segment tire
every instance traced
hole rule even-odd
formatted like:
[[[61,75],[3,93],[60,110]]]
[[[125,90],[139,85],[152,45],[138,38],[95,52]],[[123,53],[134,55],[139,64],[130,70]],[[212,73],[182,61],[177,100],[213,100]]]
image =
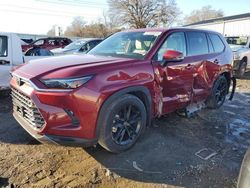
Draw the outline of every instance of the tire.
[[[222,106],[225,101],[227,93],[228,93],[228,88],[229,86],[227,80],[224,76],[220,76],[214,83],[211,93],[206,102],[207,107],[211,109],[216,109]]]
[[[11,92],[9,91],[11,90],[1,90],[0,92],[0,96],[1,98],[5,98],[9,97]]]
[[[98,120],[98,126],[100,126],[99,139],[98,141],[101,146],[107,150],[113,153],[119,153],[124,151],[132,147],[145,130],[146,124],[147,122],[146,111],[145,107],[143,103],[140,99],[133,95],[126,94],[117,98],[111,99],[111,101],[108,101],[108,107],[100,112]]]
[[[238,78],[242,78],[244,75],[246,71],[247,66],[247,62],[246,61],[242,61],[240,65],[238,70],[236,72],[236,77]]]

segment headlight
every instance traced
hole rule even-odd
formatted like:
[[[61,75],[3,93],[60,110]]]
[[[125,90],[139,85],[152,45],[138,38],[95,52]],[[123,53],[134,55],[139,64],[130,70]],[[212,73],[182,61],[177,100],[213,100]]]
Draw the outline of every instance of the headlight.
[[[234,52],[234,60],[239,60],[240,58],[240,54],[236,52],[235,54]]]
[[[55,89],[74,89],[79,87],[88,82],[92,77],[93,76],[85,76],[87,77],[77,78],[60,79],[47,79],[41,80],[48,88]]]

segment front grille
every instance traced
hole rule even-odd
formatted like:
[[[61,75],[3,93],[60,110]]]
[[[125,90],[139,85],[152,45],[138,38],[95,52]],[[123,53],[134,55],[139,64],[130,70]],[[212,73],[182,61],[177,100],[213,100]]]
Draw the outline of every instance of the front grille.
[[[16,89],[12,87],[11,90],[12,90],[11,94],[13,103],[13,111],[21,117],[32,127],[37,129],[41,129],[44,126],[45,122],[41,114],[38,109],[29,97],[25,95]]]

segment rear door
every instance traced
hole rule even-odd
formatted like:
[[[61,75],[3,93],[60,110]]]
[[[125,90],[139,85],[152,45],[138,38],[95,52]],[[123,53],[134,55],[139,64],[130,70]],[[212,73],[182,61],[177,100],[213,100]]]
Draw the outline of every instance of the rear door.
[[[184,32],[178,32],[174,32],[168,35],[166,39],[158,51],[155,55],[153,63],[154,71],[156,75],[156,80],[161,88],[160,89],[162,96],[162,108],[158,110],[159,115],[168,113],[177,110],[175,109],[180,109],[186,106],[191,102],[192,98],[193,72],[194,74],[192,58],[187,56],[187,48],[185,34]],[[182,52],[184,56],[184,60],[180,62],[169,62],[163,66],[161,62],[163,61],[163,54],[168,50],[173,50],[177,51]]]
[[[188,47],[188,56],[192,57],[194,64],[194,69],[195,75],[194,73],[193,94],[193,102],[203,101],[207,99],[207,98],[210,93],[213,82],[216,76],[220,71],[220,64],[223,60],[223,52],[225,47],[223,43],[220,39],[218,35],[199,31],[189,31],[186,32]]]
[[[188,31],[186,32],[187,42],[187,47],[188,51],[187,56],[191,58],[193,62],[194,66],[194,70],[193,91],[192,102],[204,101],[208,96],[210,94],[210,90],[212,86],[214,77],[219,71],[220,70],[220,66],[218,65],[221,60],[220,56],[216,54],[212,43],[211,40],[206,32],[198,31]]]
[[[11,56],[11,48],[10,43],[11,45],[11,40],[10,36],[6,35],[1,35],[0,33],[0,91],[1,89],[1,88],[5,88],[9,86],[10,74],[9,72],[11,68],[12,63]]]

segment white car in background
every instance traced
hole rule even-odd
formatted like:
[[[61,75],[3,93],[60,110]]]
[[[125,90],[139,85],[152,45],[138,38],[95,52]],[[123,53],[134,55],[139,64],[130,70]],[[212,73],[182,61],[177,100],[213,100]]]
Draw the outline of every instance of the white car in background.
[[[250,69],[250,37],[237,37],[233,36],[235,37],[226,37],[226,39],[232,50],[234,54],[234,58],[233,67],[235,74],[238,78],[242,77],[246,71]]]
[[[28,62],[33,59],[37,59],[42,58],[49,57],[51,56],[36,56],[38,55],[33,53],[28,55],[24,55],[22,52],[21,43],[21,39],[14,33],[12,33],[0,32],[0,93],[9,89],[9,82],[11,78],[10,71],[10,70],[16,66],[22,65],[24,62]]]
[[[83,53],[87,53],[89,51],[101,42],[104,39],[94,38],[88,38],[84,39],[79,39],[71,43],[63,48],[59,48],[51,50],[51,52],[55,55],[61,55],[72,54]]]

